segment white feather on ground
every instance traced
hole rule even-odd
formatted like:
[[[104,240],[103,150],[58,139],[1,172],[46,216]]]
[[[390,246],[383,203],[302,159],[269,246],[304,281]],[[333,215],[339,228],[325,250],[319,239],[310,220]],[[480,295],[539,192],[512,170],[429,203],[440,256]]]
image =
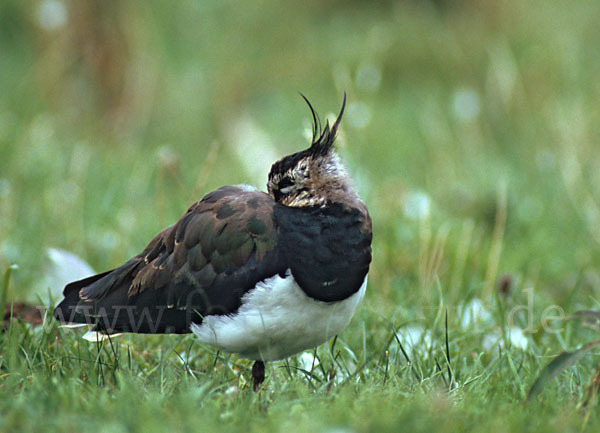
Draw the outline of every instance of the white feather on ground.
[[[96,273],[92,267],[83,259],[72,253],[61,249],[53,248],[46,248],[46,254],[48,259],[41,285],[35,294],[48,306],[52,300],[55,304],[62,298],[62,292],[66,284],[73,281],[79,280],[92,275]]]

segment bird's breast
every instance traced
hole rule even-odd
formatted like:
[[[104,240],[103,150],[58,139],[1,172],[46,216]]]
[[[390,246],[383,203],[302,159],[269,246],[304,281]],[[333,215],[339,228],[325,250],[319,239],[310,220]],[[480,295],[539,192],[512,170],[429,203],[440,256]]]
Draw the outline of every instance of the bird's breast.
[[[280,248],[297,283],[308,296],[320,301],[333,302],[344,300],[359,290],[368,272],[371,260],[371,247],[372,235],[370,218],[365,207],[351,207],[341,203],[336,203],[321,207],[293,208],[278,205],[274,209],[274,217],[278,231]]]
[[[260,282],[243,296],[241,306],[234,314],[205,316],[202,324],[193,324],[191,329],[202,342],[207,343],[227,352],[237,353],[244,358],[267,361],[281,359],[299,352],[318,346],[342,331],[347,326],[364,295],[367,283],[366,275],[358,291],[347,298],[337,302],[324,302],[311,298],[301,289],[289,270],[283,278],[277,275]]]

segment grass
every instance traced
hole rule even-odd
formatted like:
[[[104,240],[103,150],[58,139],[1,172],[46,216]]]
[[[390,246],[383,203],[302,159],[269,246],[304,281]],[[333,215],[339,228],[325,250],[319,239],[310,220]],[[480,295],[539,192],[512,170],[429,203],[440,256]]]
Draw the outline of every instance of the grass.
[[[340,151],[370,209],[374,224],[374,257],[366,300],[345,332],[315,352],[268,364],[265,390],[255,395],[249,385],[251,362],[217,352],[187,336],[123,336],[101,346],[80,339],[81,331],[60,328],[48,318],[38,327],[15,321],[0,336],[0,431],[343,431],[596,431],[600,424],[593,386],[597,365],[597,349],[553,378],[531,402],[526,395],[543,367],[562,351],[573,351],[595,338],[593,332],[555,318],[598,306],[600,279],[599,76],[598,2],[386,2],[313,2],[283,7],[267,0],[246,5],[227,2],[187,2],[171,8],[155,0],[139,5],[85,2],[44,2],[7,0],[0,5],[0,257],[1,299],[35,301],[61,289],[48,285],[46,247],[71,250],[99,271],[116,266],[141,250],[157,231],[176,220],[191,202],[220,185],[247,182],[263,187],[270,161],[305,146],[310,116],[297,91],[307,95],[321,115],[338,111],[343,90],[350,101],[339,141]]]

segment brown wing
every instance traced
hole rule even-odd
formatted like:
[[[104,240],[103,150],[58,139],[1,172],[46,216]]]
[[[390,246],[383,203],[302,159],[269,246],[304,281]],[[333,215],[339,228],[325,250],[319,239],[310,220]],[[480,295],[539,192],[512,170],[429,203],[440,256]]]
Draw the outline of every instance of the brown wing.
[[[95,324],[102,330],[148,333],[189,332],[190,322],[202,322],[202,316],[210,314],[228,314],[236,311],[241,303],[241,297],[258,282],[276,274],[283,274],[287,268],[279,252],[277,231],[273,219],[274,202],[266,193],[230,186],[214,191],[192,206],[177,223],[158,234],[141,254],[131,259],[119,268],[67,285],[64,291],[65,298],[55,310],[55,317],[62,321]]]

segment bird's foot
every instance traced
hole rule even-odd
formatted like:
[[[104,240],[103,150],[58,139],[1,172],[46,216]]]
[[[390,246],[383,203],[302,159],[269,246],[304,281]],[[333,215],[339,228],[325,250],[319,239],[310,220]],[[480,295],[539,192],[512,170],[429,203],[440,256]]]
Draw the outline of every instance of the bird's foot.
[[[259,390],[265,378],[265,367],[264,362],[260,361],[256,361],[252,368],[252,375],[253,389],[256,393]]]

